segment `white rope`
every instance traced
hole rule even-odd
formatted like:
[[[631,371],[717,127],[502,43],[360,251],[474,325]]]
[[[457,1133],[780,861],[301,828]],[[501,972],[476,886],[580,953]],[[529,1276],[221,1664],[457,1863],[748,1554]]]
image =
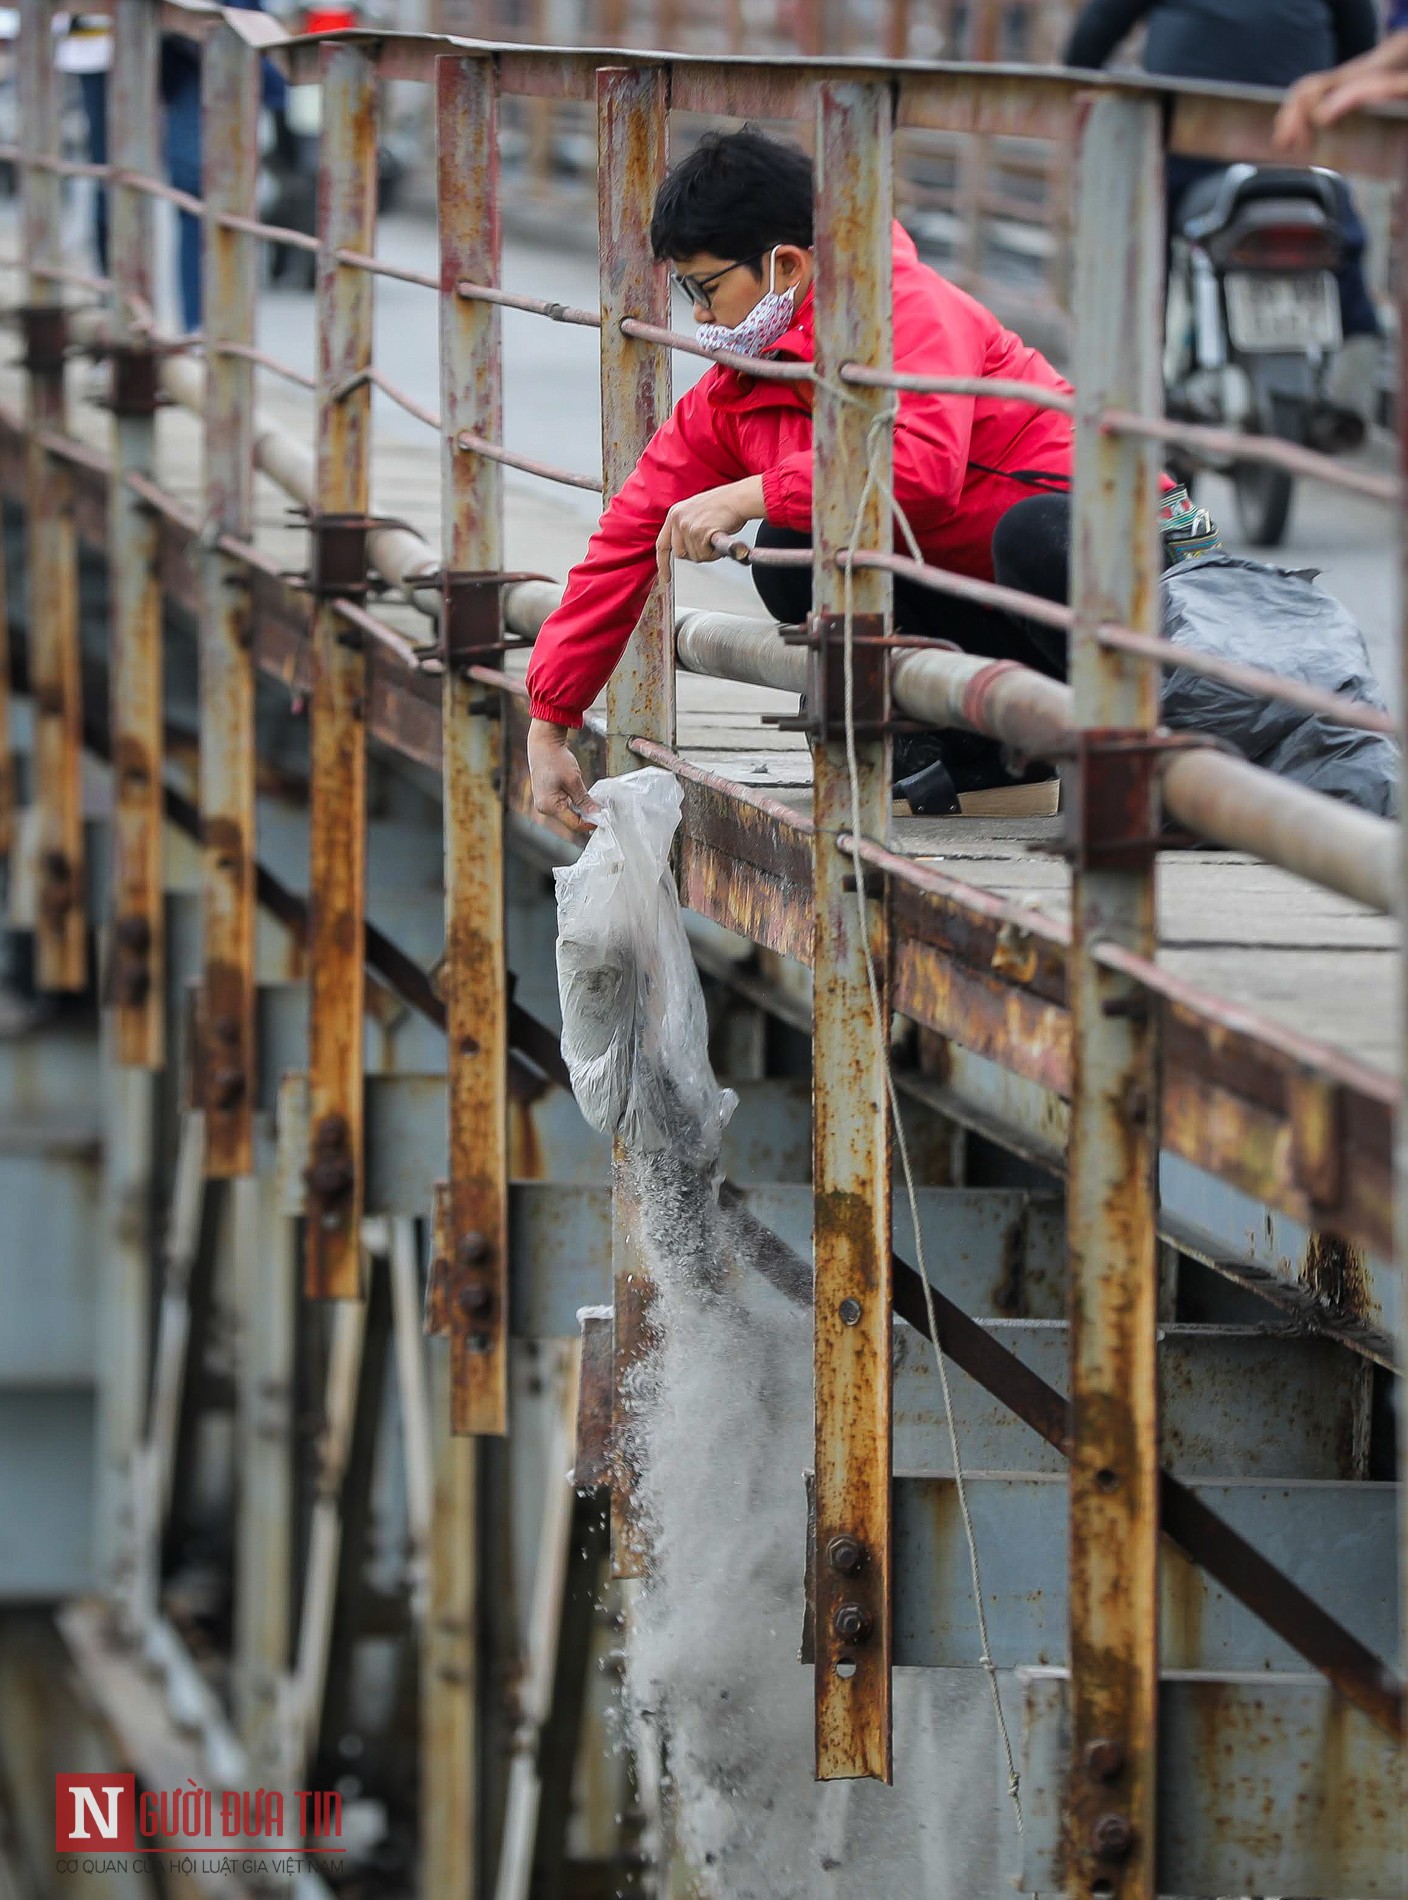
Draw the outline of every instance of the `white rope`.
[[[997,1671],[991,1655],[976,1536],[968,1501],[950,1385],[925,1256],[924,1242],[912,1164],[889,1053],[889,1034],[871,942],[865,895],[865,869],[860,849],[862,836],[860,778],[854,719],[853,608],[854,554],[872,492],[880,490],[915,557],[921,559],[916,538],[891,486],[876,467],[883,431],[893,424],[899,412],[897,403],[874,415],[867,434],[867,468],[847,548],[842,555],[844,616],[843,655],[845,745],[851,808],[849,849],[853,864],[858,927],[863,951],[878,1055],[881,1061],[915,1239],[917,1264],[952,1449],[955,1487],[966,1542],[981,1649],[980,1662],[987,1673],[1019,1835],[1023,1830],[1020,1781],[1002,1702]],[[841,386],[825,382],[821,385],[843,400],[865,408],[863,400]]]

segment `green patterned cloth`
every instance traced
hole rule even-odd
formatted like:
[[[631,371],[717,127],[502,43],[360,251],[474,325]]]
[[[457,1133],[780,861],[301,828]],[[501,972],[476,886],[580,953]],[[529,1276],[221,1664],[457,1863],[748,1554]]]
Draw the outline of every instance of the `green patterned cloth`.
[[[1186,487],[1181,485],[1163,496],[1159,513],[1159,525],[1165,551],[1165,566],[1173,566],[1178,562],[1221,550],[1219,532],[1209,512],[1195,505]]]

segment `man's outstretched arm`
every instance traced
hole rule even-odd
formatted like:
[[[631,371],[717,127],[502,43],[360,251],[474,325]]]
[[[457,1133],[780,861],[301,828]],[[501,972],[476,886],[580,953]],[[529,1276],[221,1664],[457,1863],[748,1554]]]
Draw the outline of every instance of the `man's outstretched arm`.
[[[585,556],[570,573],[562,604],[547,620],[536,641],[527,679],[532,717],[528,746],[535,810],[574,829],[587,829],[579,820],[587,795],[570,744],[570,736],[617,666],[638,621],[659,566],[661,538],[681,508],[698,511],[740,474],[728,446],[719,440],[700,385],[685,395],[646,449],[635,470],[605,510]]]
[[[1358,108],[1408,99],[1408,4],[1401,0],[1390,12],[1387,36],[1373,49],[1329,71],[1308,75],[1290,89],[1277,117],[1273,140],[1279,149],[1291,153],[1307,152],[1317,130],[1331,125]]]

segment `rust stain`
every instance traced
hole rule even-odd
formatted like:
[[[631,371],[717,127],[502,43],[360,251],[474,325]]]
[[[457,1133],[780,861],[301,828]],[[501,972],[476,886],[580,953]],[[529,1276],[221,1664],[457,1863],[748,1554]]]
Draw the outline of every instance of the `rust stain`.
[[[1311,1234],[1299,1271],[1299,1280],[1316,1299],[1333,1310],[1337,1316],[1352,1319],[1371,1319],[1377,1317],[1378,1309],[1373,1299],[1362,1249],[1337,1235],[1318,1231]]]

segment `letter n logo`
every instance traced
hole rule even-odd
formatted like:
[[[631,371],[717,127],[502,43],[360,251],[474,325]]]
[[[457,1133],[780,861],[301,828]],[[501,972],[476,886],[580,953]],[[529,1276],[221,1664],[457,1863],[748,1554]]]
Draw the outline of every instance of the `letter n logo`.
[[[134,1852],[136,1844],[135,1807],[135,1773],[56,1774],[56,1852]]]

